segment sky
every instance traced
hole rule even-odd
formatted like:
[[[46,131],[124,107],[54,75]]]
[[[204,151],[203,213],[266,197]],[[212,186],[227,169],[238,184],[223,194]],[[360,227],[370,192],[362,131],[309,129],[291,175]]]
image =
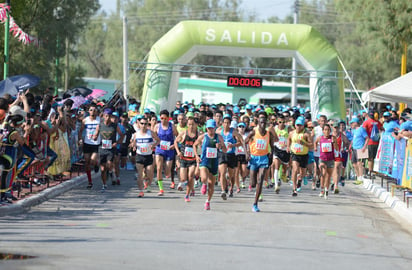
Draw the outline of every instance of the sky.
[[[246,11],[246,10],[250,10],[252,12],[256,12],[256,14],[264,19],[272,16],[276,16],[280,18],[280,19],[284,19],[288,14],[292,14],[292,7],[295,1],[296,0],[243,0],[242,9]],[[116,8],[116,0],[99,0],[100,4],[102,5],[102,9],[109,13],[113,11],[114,12]]]

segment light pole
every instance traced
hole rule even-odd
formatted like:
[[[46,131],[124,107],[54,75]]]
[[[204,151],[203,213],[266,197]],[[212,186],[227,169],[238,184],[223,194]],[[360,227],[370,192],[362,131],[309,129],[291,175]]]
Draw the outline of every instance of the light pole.
[[[55,55],[56,53],[55,66],[55,79],[54,96],[56,96],[58,95],[59,77],[59,54],[60,46],[59,35],[57,31],[56,40],[56,50]],[[62,18],[62,8],[60,7],[56,7],[53,11],[53,15],[57,22],[58,21]]]
[[[9,34],[10,16],[10,12],[8,11],[7,10],[9,7],[11,10],[11,5],[10,0],[7,0],[6,3],[6,15],[5,29],[4,48],[4,78],[5,80],[8,76],[9,64]]]

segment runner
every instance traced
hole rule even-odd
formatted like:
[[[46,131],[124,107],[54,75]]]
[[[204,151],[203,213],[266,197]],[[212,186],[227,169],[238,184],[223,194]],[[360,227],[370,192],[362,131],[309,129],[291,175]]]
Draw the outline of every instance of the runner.
[[[151,192],[150,187],[153,180],[154,171],[153,168],[153,151],[158,144],[159,144],[160,140],[155,133],[148,129],[148,118],[143,118],[139,120],[140,128],[133,135],[131,141],[131,145],[132,149],[136,152],[136,161],[137,183],[139,192],[137,197],[143,197],[144,195],[143,189],[146,185],[146,192]],[[145,174],[147,178],[147,183],[144,183],[144,179],[143,174]]]
[[[197,130],[197,126],[195,122],[193,117],[190,117],[187,122],[188,129],[180,132],[176,139],[174,143],[177,154],[180,159],[180,180],[179,187],[184,181],[186,184],[186,190],[185,201],[190,203],[190,193],[194,191],[194,178],[195,170],[197,165],[195,153],[193,147],[194,142],[196,141],[199,135]]]
[[[369,138],[368,145],[368,175],[366,176],[368,179],[372,179],[372,173],[374,165],[374,160],[376,156],[378,149],[379,144],[379,140],[373,140],[371,137],[373,126],[376,125],[379,131],[383,130],[382,124],[374,119],[374,111],[370,110],[367,115],[367,120],[363,123],[362,127],[366,130],[367,133]]]
[[[238,186],[239,187],[237,191],[238,193],[240,192],[240,188],[245,189],[245,180],[248,175],[249,175],[249,171],[247,167],[248,163],[249,157],[246,150],[243,146],[239,146],[236,148],[237,166],[235,170],[235,181]],[[238,130],[240,137],[241,135],[244,141],[250,132],[246,132],[246,124],[242,122],[241,121],[238,125]],[[241,182],[239,178],[239,176],[241,178]],[[244,146],[248,147],[247,145]]]
[[[280,190],[281,181],[279,180],[283,177],[286,177],[287,169],[288,165],[290,161],[290,153],[286,152],[289,133],[291,132],[291,128],[288,126],[286,126],[285,118],[282,114],[278,115],[277,124],[274,128],[278,138],[278,142],[275,142],[273,156],[274,160],[273,164],[274,172],[274,176],[275,192],[278,194]],[[281,164],[282,166],[282,171],[280,173],[279,171]],[[279,172],[281,175],[279,178]]]
[[[91,176],[91,166],[94,166],[96,172],[98,172],[99,147],[101,140],[99,132],[100,118],[96,115],[98,114],[97,107],[94,103],[89,106],[89,116],[82,120],[82,125],[79,131],[79,138],[84,138],[79,141],[80,145],[83,144],[83,148],[85,164],[85,169],[87,176],[88,180],[88,184],[87,188],[90,189],[93,187],[93,184]],[[85,133],[83,137],[83,130],[85,130]]]
[[[267,119],[266,111],[261,111],[258,116],[258,127],[254,128],[246,138],[246,142],[249,146],[249,152],[248,153],[250,157],[249,163],[250,165],[250,179],[252,188],[256,188],[255,198],[254,203],[252,209],[253,212],[260,212],[260,209],[258,207],[258,203],[262,190],[263,183],[266,172],[269,166],[269,160],[268,156],[269,152],[269,145],[273,146],[274,140],[273,134],[266,129]]]
[[[222,136],[225,145],[227,150],[226,153],[218,152],[219,162],[219,178],[221,186],[221,196],[223,200],[227,200],[227,193],[229,193],[229,197],[233,197],[233,191],[235,183],[235,169],[237,166],[237,161],[235,153],[236,147],[244,145],[242,137],[239,134],[236,129],[230,127],[231,123],[231,117],[229,114],[225,114],[223,118],[223,126],[217,129],[217,133]],[[228,173],[230,184],[230,190],[229,188],[229,184],[227,180],[226,173]]]
[[[216,133],[216,121],[212,119],[208,119],[206,123],[207,133],[200,135],[194,144],[193,147],[198,164],[199,163],[201,178],[203,183],[207,183],[207,199],[205,203],[205,210],[210,210],[210,202],[214,192],[214,188],[218,171],[218,157],[217,153],[220,149],[224,154],[226,151],[226,147],[223,140],[222,136]],[[201,144],[201,152],[199,157],[197,151],[197,146]]]
[[[332,134],[336,139],[337,145],[336,143],[336,148],[334,148],[335,152],[335,166],[333,172],[333,183],[331,189],[335,195],[339,193],[338,183],[340,182],[341,178],[343,165],[345,161],[344,154],[346,153],[346,149],[348,149],[350,143],[347,138],[345,134],[341,132],[341,121],[339,122],[335,122],[333,126],[333,130]]]
[[[327,122],[327,117],[324,115],[320,115],[318,118],[318,125],[313,128],[311,136],[312,134],[313,141],[316,141],[319,136],[320,138],[323,134],[323,128],[324,126]],[[319,166],[320,148],[318,147],[314,149],[314,151],[315,167],[313,180],[312,184],[316,182],[316,187],[319,188],[320,186],[320,170]],[[312,186],[312,189],[314,189],[314,186]]]
[[[107,180],[108,174],[112,168],[117,146],[123,142],[124,135],[121,131],[119,126],[111,121],[112,109],[106,108],[103,113],[103,122],[99,126],[99,132],[101,137],[100,154],[100,165],[101,173],[102,187],[101,191],[104,192],[107,188]],[[116,135],[118,135],[118,139],[116,141]]]
[[[326,200],[328,197],[328,192],[330,184],[330,180],[332,176],[334,170],[335,164],[335,151],[337,148],[337,140],[335,136],[331,135],[331,129],[329,125],[325,123],[323,130],[323,135],[317,138],[315,142],[315,146],[316,148],[319,144],[320,152],[319,165],[321,173],[321,191],[318,197],[324,197]]]
[[[169,112],[166,110],[162,110],[160,113],[160,118],[161,122],[154,127],[155,133],[159,138],[160,140],[160,145],[156,146],[155,155],[156,159],[157,173],[157,177],[159,189],[158,196],[163,196],[164,192],[163,185],[163,179],[162,172],[164,167],[165,177],[171,177],[172,173],[172,166],[173,160],[175,156],[174,141],[175,137],[178,135],[173,123],[169,122]],[[174,182],[171,183],[171,188],[174,188]]]
[[[112,185],[120,185],[120,165],[121,151],[121,147],[126,141],[126,136],[124,136],[122,142],[116,145],[116,147],[114,150],[114,156],[112,166],[112,168],[109,168],[109,175],[111,179],[112,183]],[[119,114],[116,110],[111,114],[110,119],[112,123],[113,123],[120,128],[121,133],[123,134],[127,133],[125,128],[119,121]],[[116,134],[116,142],[119,138],[119,134]],[[114,175],[116,176],[116,180],[114,179]]]
[[[291,152],[292,167],[292,171],[291,178],[293,185],[293,191],[292,196],[298,196],[297,189],[301,187],[302,177],[306,174],[306,170],[308,162],[308,154],[309,148],[312,144],[312,139],[309,133],[305,133],[304,127],[305,119],[301,116],[296,119],[295,124],[295,130],[289,133],[287,149],[287,152]],[[300,178],[298,180],[298,173]]]

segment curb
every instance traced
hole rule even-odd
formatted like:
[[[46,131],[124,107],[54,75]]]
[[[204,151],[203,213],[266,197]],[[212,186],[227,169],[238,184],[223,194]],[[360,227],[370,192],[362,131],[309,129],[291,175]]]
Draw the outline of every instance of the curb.
[[[371,180],[364,180],[363,185],[364,188],[372,193],[379,199],[396,212],[400,217],[404,219],[411,224],[412,224],[412,208],[407,208],[405,202],[404,204],[403,200],[395,196],[392,197],[391,192],[389,192],[384,188],[378,185],[374,184],[373,185]]]
[[[63,182],[53,187],[45,189],[39,193],[28,198],[18,201],[17,203],[6,206],[0,207],[0,216],[5,216],[9,215],[20,214],[28,210],[30,207],[38,205],[45,201],[56,197],[82,184],[86,184],[87,180],[87,175],[82,175]]]

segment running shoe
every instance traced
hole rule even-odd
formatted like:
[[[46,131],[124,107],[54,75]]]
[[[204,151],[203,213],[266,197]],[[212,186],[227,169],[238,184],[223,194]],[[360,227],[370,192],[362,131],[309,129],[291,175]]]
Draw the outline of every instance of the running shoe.
[[[339,189],[337,188],[334,189],[334,194],[339,194]]]
[[[151,187],[149,185],[146,189],[147,194],[148,193],[151,193]]]
[[[156,195],[161,196],[165,195],[164,194],[164,191],[163,190],[159,190],[159,193]]]
[[[144,192],[140,191],[142,192],[139,192],[138,197],[140,198],[144,197]]]
[[[229,197],[233,197],[233,189],[230,189],[229,193]]]
[[[324,195],[324,191],[322,190],[319,194],[318,196],[321,197],[325,196]]]
[[[187,194],[185,197],[185,202],[190,202],[191,201],[189,196]]]
[[[116,181],[113,180],[112,183],[112,185],[116,185]]]
[[[210,202],[205,202],[205,210],[210,210]]]
[[[275,193],[278,194],[279,194],[280,190],[280,187],[277,185],[275,188]]]
[[[328,191],[325,191],[324,197],[326,201],[328,198]]]
[[[206,184],[202,184],[201,190],[201,194],[204,195],[207,193],[207,185]]]
[[[170,189],[175,189],[175,183],[173,182],[171,182]]]
[[[294,190],[292,194],[292,196],[295,196],[293,197],[298,196],[298,194],[296,190]]]
[[[103,194],[107,189],[107,185],[103,185],[101,191]]]
[[[266,180],[264,186],[267,188],[271,187],[270,186],[268,182]]]
[[[316,183],[316,187],[319,188],[320,188],[320,180],[317,180]]]
[[[194,184],[194,188],[197,188],[199,185],[199,181],[196,180]]]
[[[87,188],[88,189],[92,189],[93,185],[93,183],[91,182],[89,182]]]
[[[314,183],[312,183],[312,190],[316,190],[316,184]]]
[[[244,189],[246,188],[246,184],[245,186],[244,182],[241,183],[241,188]]]
[[[240,193],[241,191],[241,189],[239,188],[237,188],[236,193]]]
[[[345,186],[345,180],[341,180],[341,185],[342,187]]]
[[[335,185],[333,184],[331,184],[331,190],[333,191],[335,189]]]
[[[248,191],[251,192],[253,191],[251,186],[249,185]]]
[[[308,177],[304,176],[306,177],[303,177],[303,184],[306,185],[308,184]]]
[[[301,190],[302,180],[298,180],[297,183],[297,191],[300,192]]]
[[[177,189],[179,191],[183,191],[183,188],[182,183],[179,183]]]
[[[192,190],[190,194],[191,197],[194,197],[195,195],[195,190]]]
[[[254,204],[252,208],[252,211],[255,212],[260,212],[260,210],[256,204]]]
[[[223,192],[221,192],[221,197],[223,200],[227,200],[227,196],[226,192],[221,191]]]

